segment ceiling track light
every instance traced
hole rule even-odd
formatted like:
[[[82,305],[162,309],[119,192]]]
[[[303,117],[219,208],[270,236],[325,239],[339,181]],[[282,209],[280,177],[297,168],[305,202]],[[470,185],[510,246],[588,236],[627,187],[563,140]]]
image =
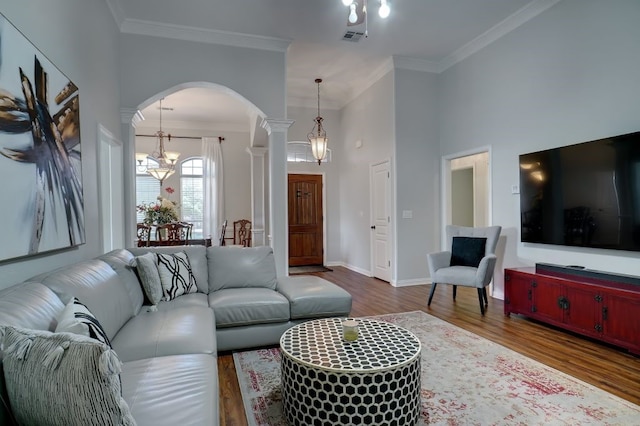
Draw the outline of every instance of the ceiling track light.
[[[358,1],[354,0],[342,0],[343,5],[350,8],[349,18],[349,22],[353,24],[358,22],[359,18],[357,12],[359,6]],[[378,0],[379,4],[378,13],[381,18],[386,19],[390,15],[391,9],[388,0]],[[367,10],[367,0],[359,0],[362,4],[362,13],[366,14]]]

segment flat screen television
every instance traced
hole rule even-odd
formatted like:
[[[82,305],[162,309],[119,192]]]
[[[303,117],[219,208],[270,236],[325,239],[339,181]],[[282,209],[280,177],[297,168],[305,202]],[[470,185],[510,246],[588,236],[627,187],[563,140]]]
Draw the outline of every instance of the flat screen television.
[[[520,179],[521,242],[635,251],[640,251],[640,132],[628,134],[526,154],[519,155]]]

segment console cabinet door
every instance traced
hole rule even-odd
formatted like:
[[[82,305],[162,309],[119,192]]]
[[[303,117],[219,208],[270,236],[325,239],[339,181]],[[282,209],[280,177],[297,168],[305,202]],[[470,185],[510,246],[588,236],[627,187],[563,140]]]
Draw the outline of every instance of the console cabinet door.
[[[566,301],[564,312],[564,320],[568,328],[575,331],[595,337],[601,337],[603,329],[602,320],[602,314],[603,298],[599,291],[589,286],[582,286],[566,285],[565,292]]]
[[[564,285],[553,278],[536,276],[532,284],[533,290],[533,296],[532,317],[558,325],[564,322],[564,315],[565,309],[563,309],[566,299],[564,289]]]
[[[606,294],[603,306],[603,333],[609,342],[619,344],[627,348],[635,353],[640,353],[640,295],[637,294],[613,293]]]
[[[530,315],[532,304],[532,289],[531,285],[534,277],[532,275],[514,271],[506,270],[505,273],[505,302],[504,306],[505,314],[508,315],[511,313],[519,314]]]

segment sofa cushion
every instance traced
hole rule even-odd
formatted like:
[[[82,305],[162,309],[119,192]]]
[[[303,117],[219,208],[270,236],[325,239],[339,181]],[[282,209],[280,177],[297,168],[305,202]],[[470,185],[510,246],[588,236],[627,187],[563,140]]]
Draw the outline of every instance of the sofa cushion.
[[[289,320],[289,303],[286,297],[275,291],[266,288],[236,289],[232,288],[217,291],[209,294],[209,303],[215,312],[217,328],[240,326],[254,324],[287,321]]]
[[[275,263],[271,247],[261,247],[247,248],[216,246],[207,248],[207,253],[209,273],[209,293],[222,289],[235,288],[260,287],[275,290],[277,284]]]
[[[122,249],[117,249],[100,256],[97,258],[104,261],[111,266],[118,275],[128,291],[134,312],[134,316],[138,314],[144,302],[144,297],[136,271],[134,257],[129,251]]]
[[[74,297],[66,306],[57,319],[58,324],[54,332],[68,332],[77,334],[92,338],[110,347],[111,344],[102,326],[92,313],[78,299]]]
[[[205,294],[197,292],[183,295],[173,300],[169,301],[160,301],[156,307],[158,310],[175,309],[179,307],[191,307],[189,306],[209,307],[208,296]]]
[[[209,281],[206,246],[175,246],[153,247],[141,247],[127,248],[134,256],[138,256],[148,252],[159,253],[172,254],[181,252],[185,252],[189,257],[191,268],[197,284],[198,291],[202,293],[208,293],[208,283]]]
[[[218,375],[216,357],[211,355],[192,354],[189,355],[168,356],[125,362],[122,373],[122,386],[123,396],[139,426],[177,425],[186,426],[219,425]]]
[[[136,266],[140,280],[146,296],[149,302],[154,305],[158,304],[163,299],[163,291],[157,264],[157,257],[155,253],[148,252],[135,258]]]
[[[76,297],[83,302],[101,323],[111,341],[117,332],[134,314],[131,301],[127,290],[114,270],[106,262],[96,259],[81,262],[60,268],[49,273],[38,276],[42,283],[53,290],[62,300],[68,301],[72,297]]]
[[[25,282],[0,290],[0,324],[11,325],[25,328],[51,331],[55,330],[57,323],[56,317],[63,311],[65,305],[53,291],[40,283],[32,282]]]
[[[7,390],[14,415],[19,424],[76,425],[136,425],[135,421],[121,395],[121,384],[119,376],[121,365],[115,353],[105,345],[89,338],[71,333],[54,333],[43,331],[5,327],[5,353],[3,364]]]
[[[189,259],[186,253],[182,252],[181,253],[169,254],[157,253],[157,266],[163,291],[163,299],[167,301],[173,300],[182,295],[196,292],[197,288],[195,278],[192,272]]]
[[[348,316],[351,310],[352,302],[352,297],[348,292],[336,285],[326,280],[316,276],[298,276],[282,277],[278,279],[278,291],[284,295],[290,302],[291,315],[291,319],[313,318],[333,316]]]
[[[148,312],[143,311],[127,323],[112,340],[113,347],[122,361],[128,361],[161,356],[187,354],[211,354],[216,352],[215,327],[214,311],[210,307],[190,306],[183,306],[174,308]]]

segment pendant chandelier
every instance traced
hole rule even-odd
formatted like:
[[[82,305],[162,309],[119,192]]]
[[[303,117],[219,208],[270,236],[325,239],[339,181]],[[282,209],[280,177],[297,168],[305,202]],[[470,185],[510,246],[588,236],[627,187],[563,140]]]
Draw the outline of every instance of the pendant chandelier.
[[[142,164],[146,159],[153,160],[153,164],[147,165],[146,172],[159,181],[162,185],[163,181],[175,173],[176,162],[181,154],[178,152],[165,150],[165,137],[168,142],[171,141],[171,134],[163,132],[162,127],[162,99],[160,99],[159,104],[160,115],[159,116],[159,130],[155,133],[158,143],[155,151],[148,155],[144,153],[136,153],[136,159],[138,162],[138,167],[142,167]]]
[[[311,132],[307,136],[310,143],[313,157],[317,160],[319,166],[323,160],[324,160],[327,154],[327,145],[328,139],[325,131],[322,125],[323,118],[320,115],[320,84],[323,80],[319,78],[314,80],[318,88],[318,105],[317,116],[314,120],[315,124]]]

